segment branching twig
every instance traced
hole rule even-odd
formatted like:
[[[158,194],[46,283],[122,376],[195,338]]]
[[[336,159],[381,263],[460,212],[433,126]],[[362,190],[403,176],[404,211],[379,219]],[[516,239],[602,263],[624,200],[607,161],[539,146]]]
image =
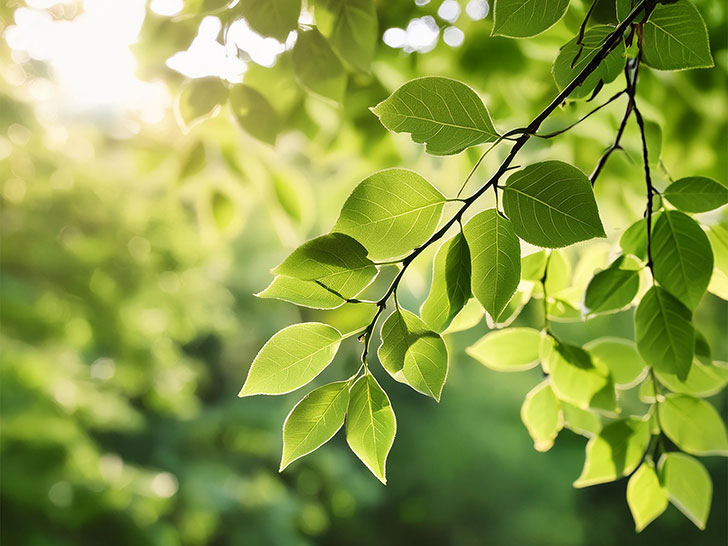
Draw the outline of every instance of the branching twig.
[[[516,156],[549,116],[564,102],[575,89],[581,85],[619,43],[627,30],[643,11],[651,9],[655,5],[657,0],[642,0],[605,40],[595,55],[578,74],[531,122],[525,129],[515,130],[522,133],[515,141],[510,151],[494,174],[476,191],[469,197],[464,200],[462,205],[450,219],[424,243],[413,250],[402,260],[402,267],[399,271],[382,297],[377,303],[378,309],[370,324],[359,337],[364,345],[362,360],[365,364],[369,350],[369,346],[376,323],[386,307],[387,301],[396,291],[409,265],[429,246],[442,238],[456,222],[460,221],[470,206],[492,186],[496,185],[503,175],[509,170]],[[466,179],[466,184],[487,152],[487,149]]]

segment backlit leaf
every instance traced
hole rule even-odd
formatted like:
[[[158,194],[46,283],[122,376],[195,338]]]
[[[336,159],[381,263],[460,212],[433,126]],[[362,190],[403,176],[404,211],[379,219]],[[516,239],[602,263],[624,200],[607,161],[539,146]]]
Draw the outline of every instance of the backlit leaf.
[[[365,246],[369,253],[369,257],[375,260],[402,256],[427,240],[434,232],[438,224],[445,200],[444,196],[420,175],[409,170],[394,168],[381,171],[370,176],[360,183],[345,202],[334,230],[351,236]]]
[[[530,369],[538,365],[542,333],[537,330],[530,328],[509,328],[501,330],[493,331],[488,333],[472,346],[467,348],[466,352],[484,365],[496,371],[521,371]]]
[[[476,93],[468,86],[458,81],[440,77],[424,77],[409,81],[396,90],[392,95],[372,109],[386,128],[395,132],[406,132],[411,134],[413,140],[418,143],[425,143],[427,152],[434,155],[449,155],[458,153],[466,148],[482,143],[496,140],[498,136],[486,107]]]
[[[315,0],[315,18],[319,30],[326,37],[333,48],[341,57],[358,70],[367,72],[376,47],[378,35],[378,21],[373,0]]]
[[[381,335],[382,341],[378,351],[378,356],[384,368],[397,380],[409,385],[416,390],[439,401],[448,371],[448,351],[440,335],[433,331],[416,315],[404,309],[398,309],[383,322]]]
[[[494,11],[494,20],[492,34],[518,38],[534,36],[546,30],[558,22],[564,16],[569,4],[569,0],[495,0]]]
[[[582,409],[595,408],[613,411],[616,407],[616,397],[614,384],[608,368],[598,360],[592,360],[591,356],[583,348],[558,342],[550,354],[548,364],[552,387],[558,397]]]
[[[190,80],[181,89],[175,104],[175,116],[180,126],[187,132],[200,123],[214,116],[218,113],[228,97],[228,88],[220,79],[211,77]]]
[[[290,31],[296,29],[301,9],[301,0],[240,0],[233,8],[235,14],[244,17],[252,29],[264,36],[270,36],[283,43]]]
[[[535,450],[540,451],[548,451],[552,446],[559,432],[563,427],[564,421],[560,402],[554,394],[548,381],[544,381],[528,393],[521,408],[521,418],[534,442]]]
[[[584,304],[590,314],[603,313],[620,310],[629,305],[637,294],[639,287],[639,271],[625,262],[625,256],[621,256],[606,269],[596,274],[587,287]]]
[[[375,379],[369,372],[355,382],[351,389],[346,424],[346,434],[347,442],[352,450],[379,480],[386,484],[386,460],[394,440],[396,432],[396,420],[388,396]]]
[[[488,313],[496,320],[515,292],[520,281],[520,242],[514,231],[510,221],[504,218],[494,209],[489,209],[478,214],[466,223],[463,230],[470,252],[472,268],[472,292]]]
[[[347,302],[340,296],[320,285],[314,281],[305,281],[296,278],[283,276],[276,276],[268,287],[255,296],[262,298],[271,298],[289,302],[301,306],[319,309],[336,309]]]
[[[705,529],[710,510],[713,490],[711,478],[704,466],[696,459],[687,455],[676,452],[671,452],[663,454],[658,465],[658,473],[661,482],[668,494],[671,502],[700,529]]]
[[[318,95],[339,102],[343,100],[347,82],[347,75],[341,62],[333,51],[325,38],[315,28],[304,32],[299,31],[296,43],[293,50],[293,58],[296,77],[305,88]],[[267,4],[258,0],[251,0],[257,3]]]
[[[230,105],[239,125],[248,133],[261,141],[274,145],[280,128],[280,121],[277,113],[271,105],[267,98],[254,88],[239,83],[231,89],[229,96]]]
[[[616,386],[623,388],[630,388],[637,385],[645,376],[647,368],[638,351],[634,342],[625,339],[607,337],[597,339],[583,346],[592,356],[592,360],[596,360],[605,365],[610,371]]]
[[[678,180],[669,185],[663,193],[664,197],[674,206],[686,212],[697,213],[709,211],[715,209],[728,203],[728,188],[716,181],[706,177],[686,177]]]
[[[283,427],[283,452],[280,467],[281,471],[292,462],[315,450],[329,440],[340,429],[344,422],[349,401],[349,382],[343,381],[325,385],[314,390],[307,395],[294,407],[285,420]]]
[[[627,485],[627,501],[632,514],[637,532],[641,531],[664,512],[668,504],[668,493],[661,485],[652,461],[645,461],[630,478]]]
[[[710,403],[692,396],[683,394],[668,394],[663,401],[658,404],[658,408],[661,426],[664,432],[679,448],[688,453],[696,455],[723,455],[728,456],[728,439],[725,426],[719,413]]]
[[[249,396],[257,394],[283,394],[298,389],[312,380],[332,361],[338,349],[342,336],[340,332],[331,326],[321,323],[310,322],[290,326],[280,331],[270,338],[255,357],[239,396]]]
[[[606,236],[600,219],[591,184],[586,176],[576,168],[560,161],[551,160],[531,165],[511,175],[503,192],[503,204],[506,215],[511,219],[516,234],[531,244],[552,248],[562,247],[587,239]]]

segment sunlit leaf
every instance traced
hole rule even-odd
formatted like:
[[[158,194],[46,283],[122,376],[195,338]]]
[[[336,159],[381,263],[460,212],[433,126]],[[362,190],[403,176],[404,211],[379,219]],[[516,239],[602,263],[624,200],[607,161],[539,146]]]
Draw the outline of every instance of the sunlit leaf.
[[[594,340],[583,347],[592,355],[592,359],[604,364],[610,371],[616,386],[623,388],[630,388],[637,385],[644,377],[647,371],[647,367],[638,352],[634,342],[624,339],[607,337]]]
[[[420,175],[408,170],[395,168],[381,171],[370,176],[360,183],[345,202],[334,230],[351,236],[367,248],[370,258],[376,260],[402,256],[427,240],[437,227],[445,200],[444,196]]]
[[[280,129],[280,121],[278,115],[266,97],[252,87],[241,84],[233,87],[230,92],[229,101],[236,119],[241,128],[254,137],[269,144],[275,144],[276,138]]]
[[[395,132],[406,132],[411,134],[414,141],[418,143],[426,143],[426,151],[434,155],[447,155],[459,153],[466,148],[482,143],[496,140],[498,136],[486,107],[476,93],[468,86],[458,81],[440,77],[425,77],[409,81],[395,91],[392,95],[372,109],[386,128]]]
[[[447,328],[453,319],[461,310],[471,296],[471,264],[469,247],[462,233],[458,233],[439,248],[434,260],[432,285],[428,296],[421,308],[422,319],[437,332],[441,332]]]
[[[595,408],[613,411],[616,407],[616,397],[614,384],[608,368],[598,360],[593,361],[590,355],[583,348],[558,342],[550,354],[548,364],[552,387],[558,397],[582,409]]]
[[[467,348],[465,352],[487,367],[497,371],[523,371],[537,366],[539,361],[541,340],[542,334],[537,330],[530,328],[508,328],[501,330],[493,331],[488,333],[472,346]]]
[[[663,401],[658,404],[658,408],[661,426],[664,432],[679,448],[688,453],[696,455],[721,455],[728,456],[728,439],[725,426],[719,413],[710,403],[692,396],[683,394],[668,394]]]
[[[596,274],[587,287],[584,304],[590,314],[603,313],[620,310],[630,304],[637,294],[639,287],[639,271],[632,264],[626,263],[625,256],[621,256],[606,269]]]
[[[378,351],[378,356],[384,368],[397,380],[409,385],[416,390],[439,401],[444,384],[447,377],[449,361],[447,349],[441,337],[433,331],[416,315],[404,309],[398,309],[383,322],[381,335],[382,341]]]
[[[662,485],[668,493],[671,502],[700,529],[705,529],[711,506],[713,488],[710,476],[704,466],[697,460],[685,454],[673,452],[663,454],[658,465],[658,473]]]
[[[347,79],[346,73],[340,60],[333,51],[325,38],[315,28],[304,32],[299,31],[296,43],[293,50],[293,55],[296,77],[305,88],[318,95],[339,102],[343,100]],[[259,2],[264,5],[267,2]],[[257,2],[260,0],[251,0]]]
[[[705,177],[686,177],[678,180],[669,185],[663,193],[664,197],[673,205],[686,212],[697,213],[709,211],[715,209],[728,203],[728,187],[727,187],[712,179]]]
[[[633,471],[639,464],[648,445],[650,437],[650,430],[648,422],[637,419],[631,418],[614,422],[605,426],[598,435],[589,440],[586,449],[586,460],[581,474],[573,485],[578,488],[613,481]]]
[[[531,244],[551,248],[563,247],[587,239],[606,236],[599,215],[591,184],[586,176],[576,168],[560,161],[552,160],[533,164],[511,175],[503,192],[503,204],[506,215],[512,220],[515,233]]]
[[[652,236],[652,254],[655,278],[663,287],[693,310],[698,305],[709,284],[713,266],[713,254],[708,238],[698,224],[686,214],[678,211],[664,211],[655,224]]]
[[[534,36],[546,30],[558,22],[566,12],[570,0],[495,0],[494,11],[494,20],[492,34],[517,38]]]
[[[638,349],[644,360],[656,369],[676,374],[678,378],[685,379],[688,375],[693,358],[695,333],[691,321],[691,311],[668,292],[658,286],[653,286],[643,297],[635,313],[635,335]]]
[[[276,333],[262,348],[256,356],[252,364],[246,380],[239,394],[240,397],[258,394],[283,394],[298,389],[312,380],[332,361],[338,349],[342,336],[340,332],[331,326],[321,323],[310,322],[290,326]]]
[[[369,372],[355,382],[351,389],[346,424],[346,434],[347,442],[352,450],[379,480],[386,484],[386,460],[394,440],[396,432],[396,420],[388,396]]]
[[[548,451],[552,446],[559,432],[563,427],[564,421],[560,402],[554,394],[548,381],[544,381],[537,386],[528,393],[521,408],[521,418],[534,442],[535,450],[540,451]]]
[[[283,276],[276,276],[267,288],[255,295],[261,298],[271,298],[289,302],[298,305],[318,309],[334,309],[346,303],[345,299],[322,286],[314,281],[305,281],[296,278]]]
[[[301,0],[240,0],[233,8],[235,14],[244,17],[252,29],[264,36],[271,36],[279,41],[284,42],[290,31],[296,29],[301,9]]]
[[[378,35],[378,21],[373,0],[315,0],[315,17],[318,29],[327,39],[336,52],[351,65],[361,71],[367,72],[375,51]]]
[[[515,292],[520,281],[520,242],[514,231],[510,221],[504,218],[494,209],[489,209],[478,214],[466,223],[463,230],[470,252],[472,268],[472,293],[494,319],[499,316]]]
[[[637,532],[641,531],[664,512],[668,504],[668,493],[661,485],[652,461],[645,461],[630,478],[627,485],[627,501],[632,514]]]
[[[214,116],[218,113],[228,97],[228,88],[219,78],[201,78],[189,81],[182,87],[175,103],[175,115],[180,126],[187,132],[200,123]]]
[[[283,452],[280,467],[281,472],[293,461],[315,450],[329,440],[343,426],[349,401],[349,392],[350,382],[343,381],[325,385],[314,390],[307,395],[294,407],[285,420],[283,427]]]

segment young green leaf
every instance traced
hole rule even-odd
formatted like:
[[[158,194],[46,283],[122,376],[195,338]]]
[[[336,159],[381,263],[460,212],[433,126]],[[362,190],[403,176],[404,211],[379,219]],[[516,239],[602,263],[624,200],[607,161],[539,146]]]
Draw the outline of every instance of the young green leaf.
[[[470,329],[478,325],[482,320],[485,313],[482,307],[475,298],[471,298],[465,305],[461,311],[455,316],[450,325],[442,334],[445,335]]]
[[[376,266],[367,257],[367,250],[358,242],[344,233],[332,233],[311,239],[299,247],[278,266],[273,270],[274,274],[292,277],[307,281],[315,281],[346,299],[353,298],[372,282],[377,272]]]
[[[625,256],[621,256],[606,269],[598,273],[593,277],[586,290],[584,304],[590,314],[604,313],[618,311],[629,305],[637,294],[639,287],[639,271],[625,261]]]
[[[299,31],[296,43],[293,50],[293,55],[296,77],[305,88],[318,95],[338,102],[342,102],[348,78],[340,60],[332,50],[326,39],[315,28],[304,32]],[[252,0],[257,3],[267,4],[258,0]]]
[[[583,50],[576,37],[562,47],[553,64],[553,76],[558,88],[562,90],[590,63],[600,50],[604,42],[614,28],[609,26],[595,26],[586,31],[582,40]],[[589,98],[600,82],[609,83],[622,73],[626,60],[626,47],[621,39],[618,44],[599,65],[568,97],[575,99]]]
[[[637,347],[644,360],[657,370],[675,374],[681,379],[685,379],[688,375],[693,358],[695,333],[691,321],[691,311],[668,292],[659,286],[653,286],[643,297],[635,313],[635,332]]]
[[[709,283],[713,267],[713,255],[709,240],[697,222],[684,213],[677,211],[664,211],[655,224],[652,236],[652,254],[655,279],[666,289],[691,309],[695,309],[706,290]]]
[[[647,240],[646,219],[643,218],[634,223],[623,232],[619,244],[625,254],[630,254],[639,258],[645,260],[647,256]],[[655,219],[653,216],[653,226]]]
[[[471,264],[469,247],[462,233],[459,233],[442,245],[435,256],[433,268],[432,285],[428,296],[421,308],[422,319],[437,332],[442,332],[448,327],[453,319],[461,310],[471,296]]]
[[[520,242],[514,231],[510,221],[502,217],[496,209],[489,209],[474,216],[462,229],[471,253],[472,275],[472,292],[492,318],[497,319],[515,292],[520,281],[521,262],[520,257]]]
[[[709,43],[707,30],[701,15],[695,6],[687,0],[682,0],[666,4],[658,3],[644,27],[642,40],[643,60],[650,67],[661,70],[677,70],[693,68],[709,68],[714,66]]]
[[[630,418],[613,422],[605,426],[600,433],[587,443],[585,464],[581,474],[574,483],[574,487],[580,488],[602,483],[610,482],[630,473],[639,465],[650,439],[650,430],[649,423],[640,419]]]
[[[602,429],[602,422],[600,416],[592,411],[582,409],[561,400],[561,405],[564,416],[564,426],[573,432],[589,438],[596,436]]]
[[[525,256],[521,260],[521,278],[525,281],[539,282],[542,278],[546,267],[547,259],[546,251],[542,250]]]
[[[661,483],[668,494],[670,500],[677,508],[701,530],[705,528],[710,511],[712,496],[712,481],[709,474],[703,465],[697,460],[685,454],[673,452],[663,454],[658,465],[658,473]]]
[[[599,215],[591,184],[586,176],[578,169],[561,161],[552,160],[533,164],[511,175],[503,192],[503,204],[506,215],[511,219],[516,234],[531,244],[551,248],[563,247],[587,239],[606,236]]]
[[[333,360],[343,336],[338,330],[326,324],[310,322],[290,326],[278,332],[266,342],[254,359],[245,382],[239,394],[240,397],[262,394],[284,394],[300,388],[315,378]]]
[[[655,370],[655,375],[660,382],[671,391],[677,393],[681,393],[703,398],[712,396],[723,390],[728,383],[728,367],[719,363],[703,363],[698,358],[694,359],[687,377],[683,380],[679,379],[676,374],[662,370]]]
[[[241,128],[254,137],[269,144],[275,144],[280,127],[280,120],[277,113],[265,96],[255,89],[247,85],[239,84],[232,88],[229,95],[229,101],[237,121]]]
[[[375,379],[369,372],[355,382],[351,389],[346,424],[346,436],[348,445],[357,456],[381,482],[386,484],[386,460],[393,443],[396,432],[396,420],[388,396]]]
[[[320,31],[328,40],[333,49],[349,64],[360,71],[368,72],[370,63],[374,55],[378,36],[378,21],[373,0],[315,0],[315,17],[317,26]]]
[[[386,128],[395,132],[406,132],[411,134],[413,141],[426,144],[426,152],[435,155],[447,155],[456,154],[471,146],[496,140],[499,136],[485,106],[474,90],[459,81],[440,77],[424,77],[412,80],[404,84],[391,95],[372,109]]]
[[[445,200],[444,196],[420,175],[409,170],[394,168],[378,172],[368,177],[359,184],[345,202],[338,220],[333,230],[351,236],[367,248],[370,258],[375,260],[392,258],[402,256],[427,240],[434,232],[437,227]]]
[[[558,22],[566,12],[569,5],[569,0],[495,0],[494,11],[494,19],[492,35],[497,35],[516,38],[521,38],[534,36],[543,32]]]
[[[404,309],[398,309],[383,323],[381,333],[382,341],[378,351],[378,356],[382,365],[394,379],[409,385],[416,390],[439,401],[447,377],[449,360],[446,346],[440,335],[433,331],[416,315]]]
[[[625,339],[606,337],[594,340],[583,347],[591,356],[593,361],[597,361],[605,365],[610,371],[615,384],[618,388],[627,389],[636,386],[644,377],[647,372],[646,364],[641,358],[634,342]]]
[[[189,132],[193,127],[217,114],[228,97],[228,88],[220,79],[213,77],[190,80],[182,87],[175,103],[175,116],[180,126],[185,132]]]
[[[697,176],[679,179],[668,186],[662,195],[674,206],[686,212],[697,213],[713,210],[728,203],[728,187],[710,178]]]
[[[488,333],[472,346],[466,349],[467,354],[474,358],[487,367],[497,371],[521,371],[530,369],[538,365],[542,333],[537,330],[530,328],[508,328],[501,330],[493,331]]]
[[[283,276],[280,275],[275,277],[268,287],[256,295],[256,297],[277,299],[305,307],[317,309],[335,309],[347,303],[342,297],[327,289],[314,281],[304,281],[296,278]]]
[[[583,348],[558,342],[549,356],[548,365],[553,390],[559,398],[572,404],[582,409],[594,408],[612,411],[616,408],[616,397],[614,384],[608,368],[598,360],[593,361],[589,354]]]
[[[543,452],[548,451],[552,446],[559,432],[563,428],[564,420],[560,402],[554,394],[548,381],[543,381],[528,393],[521,408],[521,418],[534,442],[535,450]]]
[[[720,415],[711,404],[703,400],[684,394],[668,394],[663,401],[658,404],[658,410],[662,429],[669,439],[685,452],[696,455],[721,455],[728,456],[728,439],[725,426]]]
[[[533,287],[525,285],[522,289],[517,289],[514,295],[500,314],[494,319],[488,314],[486,319],[489,329],[498,329],[508,327],[514,322],[531,298],[533,291]]]
[[[714,256],[714,268],[708,290],[713,294],[724,300],[728,300],[728,227],[724,224],[717,224],[708,227],[707,234],[710,241]]]
[[[244,17],[252,29],[264,36],[271,36],[281,42],[285,41],[290,31],[296,29],[298,20],[301,10],[301,0],[241,0],[232,8],[235,15]]]
[[[661,485],[652,461],[645,461],[630,478],[628,482],[626,495],[628,504],[635,522],[636,531],[640,532],[665,511],[668,504],[668,493]]]
[[[312,391],[296,404],[287,417],[283,426],[283,450],[280,471],[284,469],[292,462],[316,450],[334,436],[344,423],[349,401],[349,391],[350,383],[346,380],[325,385]]]

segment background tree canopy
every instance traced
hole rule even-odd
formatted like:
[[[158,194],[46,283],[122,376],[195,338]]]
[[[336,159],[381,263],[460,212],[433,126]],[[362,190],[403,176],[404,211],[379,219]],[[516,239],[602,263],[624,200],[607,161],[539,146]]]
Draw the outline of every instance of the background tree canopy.
[[[725,430],[728,345],[728,230],[725,188],[728,171],[728,10],[723,2],[541,1],[205,0],[12,0],[0,8],[0,183],[2,246],[0,253],[0,409],[0,535],[4,544],[248,544],[574,544],[725,544],[728,489]],[[452,217],[452,231],[423,247]],[[286,359],[307,364],[281,376]],[[371,426],[381,435],[372,445],[362,432]],[[539,119],[560,91],[569,95]],[[392,262],[405,256],[406,275]]]

